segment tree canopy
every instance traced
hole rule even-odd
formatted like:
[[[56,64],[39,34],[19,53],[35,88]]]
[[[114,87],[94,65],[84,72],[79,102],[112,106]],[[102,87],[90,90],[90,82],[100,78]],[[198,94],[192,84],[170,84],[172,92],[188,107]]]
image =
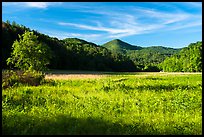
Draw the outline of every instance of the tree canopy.
[[[176,49],[159,46],[144,47],[136,46],[129,44],[118,39],[110,41],[103,45],[98,45],[81,39],[75,38],[68,38],[61,40],[57,38],[53,37],[43,34],[19,24],[12,22],[12,24],[8,21],[6,22],[2,22],[2,68],[7,69],[9,68],[6,60],[10,57],[13,61],[11,59],[7,60],[14,66],[14,63],[18,67],[22,66],[24,69],[29,67],[31,63],[26,63],[24,62],[33,61],[39,59],[50,69],[78,70],[110,71],[158,71],[162,70],[169,71],[202,71],[201,68],[202,64],[200,60],[201,60],[201,54],[202,47],[196,47],[192,48],[188,47],[180,49]],[[36,43],[32,45],[40,45],[39,47],[49,47],[50,53],[49,64],[48,64],[47,60],[42,60],[37,53],[35,53],[38,56],[25,55],[23,55],[20,59],[17,51],[24,48],[19,48],[23,41],[21,43],[20,40],[24,37],[21,38],[17,35],[23,35],[24,33],[26,31],[32,32],[37,38],[32,39],[35,41],[30,43],[25,41],[25,45],[31,45],[34,43]],[[30,70],[31,69],[36,69],[36,64],[31,66]],[[18,47],[14,53],[13,47]],[[26,52],[23,54],[31,54]],[[182,51],[179,55],[178,53],[182,50]],[[33,51],[32,54],[35,55]],[[11,58],[11,53],[13,54]],[[27,58],[27,60],[22,58]]]
[[[169,72],[202,72],[202,43],[203,42],[199,41],[195,43],[191,43],[188,47],[183,48],[180,52],[164,60],[160,65],[163,70]]]
[[[19,41],[17,40],[15,40],[12,46],[13,51],[11,53],[11,57],[7,59],[7,64],[11,64],[15,67],[21,70],[32,70],[41,71],[46,69],[47,67],[45,66],[49,64],[49,60],[51,57],[50,50],[48,46],[44,44],[39,42],[37,36],[32,33],[34,32],[25,31],[25,33],[21,35],[19,35]]]

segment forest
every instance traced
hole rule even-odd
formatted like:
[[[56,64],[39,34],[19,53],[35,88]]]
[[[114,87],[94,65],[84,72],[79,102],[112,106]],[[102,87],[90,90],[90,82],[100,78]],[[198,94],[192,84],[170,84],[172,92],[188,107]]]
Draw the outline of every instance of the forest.
[[[23,35],[25,31],[31,31],[38,36],[39,42],[44,44],[48,46],[51,50],[51,56],[50,62],[48,66],[49,69],[72,70],[83,70],[98,71],[133,72],[151,71],[152,72],[164,71],[175,72],[202,72],[202,40],[195,43],[191,43],[187,46],[179,49],[169,48],[161,46],[157,46],[143,47],[129,44],[118,39],[113,40],[102,45],[98,45],[81,39],[75,38],[67,38],[62,40],[40,33],[37,31],[18,24],[15,22],[10,23],[10,21],[2,22],[2,69],[11,69],[12,66],[7,65],[6,60],[10,57],[12,50],[12,46],[15,40],[19,40],[19,35]]]
[[[141,47],[143,46],[132,45],[117,39],[108,42],[102,45],[98,45],[78,38],[68,38],[61,40],[54,38],[13,22],[2,22],[2,64],[3,68],[2,73],[2,135],[38,135],[108,135],[202,135],[202,42],[191,43],[186,47],[180,49],[176,49],[159,46]],[[197,73],[181,73],[183,72],[199,72]],[[165,71],[160,73],[157,71]]]
[[[196,43],[192,43],[187,47],[183,48],[179,53],[165,59],[160,65],[164,71],[171,72],[202,72],[202,42],[198,42]]]

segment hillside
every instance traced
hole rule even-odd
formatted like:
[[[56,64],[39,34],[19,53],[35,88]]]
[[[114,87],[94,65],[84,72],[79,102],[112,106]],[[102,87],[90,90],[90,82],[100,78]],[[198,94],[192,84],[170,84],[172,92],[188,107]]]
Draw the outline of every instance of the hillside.
[[[67,44],[89,44],[97,46],[95,43],[89,42],[86,41],[78,38],[66,38],[62,40]]]
[[[8,69],[12,66],[7,66],[6,59],[10,56],[12,49],[12,45],[14,41],[19,39],[17,35],[21,35],[26,31],[33,31],[38,37],[39,42],[41,42],[49,46],[52,52],[52,56],[48,69],[80,70],[103,71],[158,71],[162,70],[171,71],[201,71],[200,68],[200,63],[196,60],[199,60],[195,54],[201,54],[196,50],[185,50],[190,48],[186,47],[182,49],[177,49],[160,46],[142,47],[129,44],[118,39],[113,40],[106,43],[101,46],[81,39],[75,38],[67,38],[62,40],[43,34],[19,24],[12,22],[6,21],[8,22],[2,22],[2,69]],[[164,64],[168,64],[173,60],[167,61],[161,65],[164,60],[169,59],[169,57],[179,57],[178,52],[182,51],[182,59],[186,61],[182,63],[185,64],[185,69],[174,70],[174,68],[165,70],[164,68]],[[186,63],[189,57],[191,61],[190,65]],[[195,66],[192,70],[186,69],[190,66]],[[176,65],[171,67],[177,67]],[[176,59],[178,60],[183,61],[180,59]],[[193,47],[189,49],[194,49]],[[188,53],[188,55],[184,53]],[[191,64],[194,63],[194,65]],[[165,67],[166,68],[170,67]]]
[[[134,46],[118,39],[113,39],[115,40],[112,40],[100,46],[105,47],[110,50],[115,52],[126,53],[128,49],[129,50],[138,50],[142,49],[142,47],[136,46]]]
[[[138,66],[141,68],[139,69],[145,69],[145,67],[147,68],[149,66],[157,66],[158,68],[158,64],[159,64],[165,60],[166,58],[171,56],[179,52],[182,49],[176,49],[170,48],[159,46],[154,46],[150,47],[147,47],[140,50],[128,51],[126,55]]]
[[[5,22],[2,22],[2,34],[3,38],[2,47],[2,68],[4,69],[8,69],[12,66],[7,66],[6,61],[6,59],[10,56],[12,49],[12,45],[14,41],[19,39],[17,35],[22,35],[25,31],[25,30],[29,31],[33,31],[36,36],[37,34],[39,42],[43,43],[49,46],[52,52],[52,57],[50,61],[49,68],[50,69],[56,69],[77,70],[81,70],[104,71],[137,71],[135,66],[133,62],[128,58],[124,55],[118,53],[114,53],[110,51],[105,48],[84,40],[76,38],[69,38],[62,40],[48,36],[26,27],[22,25],[20,25],[14,22],[10,23],[9,21]]]
[[[158,64],[165,60],[166,57],[169,57],[180,51],[182,49],[177,49],[160,46],[143,47],[137,46],[132,45],[117,39],[110,41],[102,45],[101,46],[105,47],[111,51],[121,53],[125,55],[131,59],[138,68],[138,69],[143,70],[144,70],[149,66],[158,66]],[[157,68],[156,70],[159,71]],[[155,69],[153,70],[155,71]]]
[[[189,44],[188,47],[183,48],[179,53],[175,54],[172,56],[165,59],[160,65],[163,70],[163,71],[172,72],[202,72],[202,41],[197,41],[199,42]]]

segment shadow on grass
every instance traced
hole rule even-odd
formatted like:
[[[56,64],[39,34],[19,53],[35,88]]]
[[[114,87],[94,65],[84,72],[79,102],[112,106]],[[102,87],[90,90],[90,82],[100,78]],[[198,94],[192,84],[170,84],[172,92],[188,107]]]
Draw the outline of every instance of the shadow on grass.
[[[168,84],[170,85],[144,85],[136,87],[136,89],[141,90],[151,90],[160,91],[164,90],[167,91],[171,91],[176,89],[187,90],[193,90],[199,87],[196,86],[182,85]]]
[[[152,80],[164,80],[164,78],[152,77],[147,77],[143,79]]]
[[[166,131],[160,131],[150,124],[136,123],[132,125],[123,124],[119,123],[111,123],[107,121],[105,121],[99,118],[92,118],[90,117],[85,119],[81,118],[76,118],[64,115],[58,115],[55,117],[44,118],[32,117],[24,115],[14,115],[16,116],[11,116],[3,117],[2,127],[3,135],[20,135],[24,134],[31,135],[112,135],[151,135],[172,134],[184,134],[184,130],[180,129],[175,129],[171,127],[172,126],[166,128],[169,128],[164,130]],[[193,133],[188,133],[191,134]]]
[[[80,70],[82,71],[78,70],[51,70],[44,72],[47,74],[61,74],[59,75],[67,74],[65,75],[72,74],[84,74],[99,75],[137,75],[146,74],[143,72],[113,72],[109,71],[111,72],[105,71],[90,71]]]
[[[129,91],[144,91],[144,92],[148,90],[150,91],[157,92],[164,92],[168,91],[171,92],[173,90],[179,90],[177,89],[184,90],[194,90],[199,88],[199,86],[195,86],[183,85],[177,85],[173,84],[165,85],[157,85],[159,84],[151,85],[145,85],[137,86],[131,85],[127,85],[119,83],[119,84],[103,85],[102,85],[101,89],[105,91],[110,92],[116,89],[119,89],[119,91],[127,91],[128,95],[129,93]],[[121,80],[125,80],[127,79],[123,79]]]

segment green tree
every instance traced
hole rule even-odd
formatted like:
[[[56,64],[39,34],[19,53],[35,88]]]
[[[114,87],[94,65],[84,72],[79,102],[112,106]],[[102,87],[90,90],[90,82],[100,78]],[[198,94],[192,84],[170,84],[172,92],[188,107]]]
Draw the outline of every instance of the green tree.
[[[39,71],[46,70],[49,63],[49,59],[51,58],[51,54],[50,50],[48,46],[39,42],[37,36],[32,33],[34,32],[25,31],[25,33],[21,35],[19,35],[19,42],[18,40],[14,41],[13,45],[12,46],[12,50],[11,57],[7,59],[7,64],[10,65],[12,64],[15,67],[21,70],[34,70]]]
[[[160,65],[160,67],[162,67],[164,71],[175,72],[182,72],[180,71],[187,72],[202,72],[202,43],[203,42],[199,41],[195,43],[191,43],[188,47],[183,48],[180,52],[170,57],[165,59]]]

